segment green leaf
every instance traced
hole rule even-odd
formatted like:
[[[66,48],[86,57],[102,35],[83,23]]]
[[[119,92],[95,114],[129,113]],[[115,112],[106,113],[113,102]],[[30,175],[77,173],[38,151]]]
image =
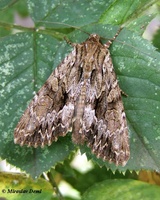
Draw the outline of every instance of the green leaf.
[[[154,12],[153,14],[147,15],[143,15],[138,18],[135,19],[130,22],[127,26],[128,29],[135,32],[140,35],[142,36],[145,30],[145,29],[147,26],[156,15]]]
[[[152,0],[153,1],[148,0],[134,1],[136,0],[124,1],[123,2],[119,0],[115,0],[103,14],[100,19],[100,22],[110,24],[122,24],[130,21],[133,20],[138,17],[138,15],[142,14],[142,12],[148,9],[154,3],[158,1]]]
[[[156,47],[159,52],[160,52],[160,39],[159,41],[160,35],[160,29],[158,29],[155,34],[152,41],[153,45]]]
[[[51,73],[53,69],[53,58],[55,63],[57,62],[57,58],[60,59],[59,51],[63,53],[64,47],[63,45],[59,48],[60,42],[50,36],[32,32],[34,33],[18,33],[18,34],[6,37],[3,41],[0,41],[1,48],[0,57],[0,74],[1,78],[0,95],[1,96],[0,101],[0,126],[2,131],[0,135],[0,151],[1,157],[16,166],[29,173],[34,177],[49,169],[53,165],[67,157],[73,149],[73,145],[67,137],[47,148],[43,149],[36,149],[24,147],[23,148],[18,145],[14,145],[13,140],[13,129],[16,125],[25,108],[28,101],[30,101],[33,96],[33,92],[43,84],[47,78]]]
[[[6,26],[4,26],[4,22],[13,23],[14,19],[15,19],[15,15],[19,15],[23,16],[23,17],[28,15],[26,1],[22,1],[10,0],[9,1],[3,0],[5,1],[0,1],[0,37],[3,37],[12,33],[13,33],[13,28],[6,24]],[[2,4],[4,4],[4,8],[3,9]],[[14,7],[13,5],[14,3]]]
[[[50,183],[47,181],[43,179],[39,178],[38,180],[34,180],[23,175],[7,173],[0,173],[0,199],[5,198],[3,199],[18,200],[29,200],[27,199],[37,200],[37,198],[40,200],[50,200],[53,194],[53,189]]]
[[[49,169],[53,165],[60,161],[64,160],[74,148],[74,147],[69,137],[60,138],[57,143],[54,142],[51,147],[47,147],[44,149],[36,149],[18,146],[13,143],[13,130],[29,102],[33,97],[33,93],[41,87],[52,71],[63,59],[72,48],[65,42],[60,42],[55,38],[62,38],[62,33],[56,35],[55,30],[38,28],[38,20],[43,20],[51,22],[61,20],[63,16],[66,21],[61,21],[74,25],[79,25],[90,24],[86,27],[82,28],[89,33],[96,33],[105,38],[112,38],[119,27],[97,24],[93,27],[90,23],[100,20],[101,14],[112,4],[102,2],[86,2],[85,7],[82,2],[70,1],[67,3],[56,1],[51,6],[51,1],[28,1],[29,9],[36,22],[37,29],[21,29],[25,31],[3,38],[0,42],[1,49],[0,50],[0,108],[0,154],[3,159],[29,173],[34,177]],[[131,157],[125,168],[118,167],[119,170],[124,171],[127,169],[133,170],[138,170],[142,168],[156,170],[160,171],[160,148],[159,144],[160,126],[159,121],[160,109],[160,72],[159,67],[160,61],[160,57],[151,44],[137,35],[124,29],[119,36],[110,49],[115,70],[118,77],[121,88],[128,96],[123,98],[129,127],[131,152]],[[84,32],[72,30],[72,34],[66,36],[73,42],[83,42],[88,36]],[[97,159],[91,153],[84,145],[81,152],[87,152],[88,157],[92,158],[101,165],[105,165],[115,171],[117,167]],[[88,8],[88,12],[85,12],[87,18],[82,17],[78,20],[78,15],[75,15],[77,7],[79,11],[84,17],[84,12]],[[93,4],[97,7],[92,14]],[[118,3],[120,1],[113,1]],[[73,19],[73,12],[75,16]]]
[[[159,68],[160,62],[160,55],[150,43],[136,34],[131,32],[123,29],[117,39],[113,44],[110,50],[115,70],[119,80],[120,87],[128,96],[123,98],[129,129],[130,139],[131,152],[131,156],[129,161],[125,167],[117,167],[121,171],[125,171],[126,169],[135,170],[145,169],[160,170],[159,165],[160,167],[160,148],[159,144],[160,136],[160,126],[159,122],[160,108],[160,72]],[[88,32],[91,30],[97,33],[103,37],[107,34],[111,39],[116,32],[117,31],[115,27],[111,26],[105,26],[97,25],[95,26],[89,26],[83,29]],[[100,165],[105,165],[113,170],[117,169],[116,165],[111,164],[111,165],[106,162],[99,161],[91,154],[89,149],[82,146],[81,149],[82,152],[88,152],[89,158],[93,158],[96,162],[98,161]],[[74,35],[78,38],[82,39],[83,33],[77,32],[73,35],[71,35],[72,40],[74,40]],[[112,32],[112,36],[110,35]]]
[[[34,21],[37,23],[40,21],[47,22],[52,22],[49,24],[45,24],[45,26],[49,25],[50,26],[54,26],[55,28],[56,24],[53,22],[58,22],[62,24],[59,26],[66,27],[65,23],[66,24],[69,24],[73,26],[84,26],[84,25],[93,23],[98,21],[101,14],[101,13],[105,11],[105,10],[113,0],[106,2],[105,0],[97,1],[88,1],[84,0],[78,1],[68,0],[67,2],[58,0],[54,1],[54,3],[51,1],[44,1],[38,0],[36,1],[32,0],[28,0],[28,5],[30,12],[31,15]]]
[[[146,15],[145,11],[158,1],[152,0],[135,1],[135,0],[123,2],[119,0],[113,1],[115,0],[107,1],[103,0],[99,1],[88,1],[84,0],[78,1],[69,0],[65,2],[57,0],[53,2],[49,1],[43,1],[37,0],[39,1],[28,0],[28,5],[30,13],[33,19],[37,25],[45,25],[45,27],[67,27],[67,23],[71,26],[77,26],[79,27],[99,22],[99,23],[116,25],[119,24],[124,24],[122,23],[128,24],[129,28],[133,30],[139,30],[143,31],[153,17],[151,14],[150,16]],[[142,27],[143,24],[143,29]]]
[[[72,168],[71,163],[66,161],[62,164],[60,163],[56,165],[55,169],[56,171],[57,172],[61,174],[61,178],[72,186],[73,188],[77,190],[82,194],[89,188],[94,184],[98,182],[110,179],[136,179],[138,178],[136,173],[134,172],[132,172],[132,173],[127,170],[125,173],[120,173],[117,169],[117,171],[113,173],[111,170],[107,170],[105,166],[103,167],[99,167],[98,165],[94,165],[94,167],[85,173],[80,172],[77,170]],[[56,177],[56,175],[54,172],[54,176]]]
[[[149,184],[134,180],[124,180],[118,179],[120,180],[108,180],[101,182],[98,183],[91,187],[86,191],[82,197],[82,200],[106,200],[135,200],[140,199],[151,200],[149,199],[159,200],[160,193],[159,186]]]
[[[15,2],[16,1],[10,0],[1,0],[0,3],[0,10],[1,10],[7,7]]]

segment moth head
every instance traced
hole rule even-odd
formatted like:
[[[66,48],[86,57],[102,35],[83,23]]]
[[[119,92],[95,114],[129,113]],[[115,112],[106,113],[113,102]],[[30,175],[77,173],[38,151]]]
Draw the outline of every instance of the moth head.
[[[88,40],[96,42],[99,42],[100,40],[100,36],[96,34],[92,34],[90,35]]]

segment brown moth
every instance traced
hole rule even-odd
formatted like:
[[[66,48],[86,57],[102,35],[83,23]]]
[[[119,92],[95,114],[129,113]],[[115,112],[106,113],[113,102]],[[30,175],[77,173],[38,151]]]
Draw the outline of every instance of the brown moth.
[[[99,35],[93,34],[84,42],[80,44],[71,44],[74,48],[73,50],[52,73],[43,86],[35,96],[24,113],[15,129],[14,136],[14,142],[17,144],[36,147],[38,146],[51,145],[52,142],[57,140],[59,136],[65,136],[68,131],[72,131],[72,141],[77,144],[82,144],[86,143],[91,149],[96,156],[108,161],[113,162],[117,165],[126,165],[130,155],[128,132],[126,118],[121,97],[121,91],[114,70],[109,50],[110,45],[117,36],[118,32],[113,39],[109,40],[106,44],[101,44]]]

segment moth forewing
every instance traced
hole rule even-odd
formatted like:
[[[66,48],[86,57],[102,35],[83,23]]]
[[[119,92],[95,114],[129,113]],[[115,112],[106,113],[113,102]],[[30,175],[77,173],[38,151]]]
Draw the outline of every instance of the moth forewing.
[[[84,42],[80,44],[71,44],[74,48],[73,50],[52,73],[44,85],[35,96],[20,120],[14,132],[15,142],[21,145],[33,146],[35,147],[40,146],[49,145],[60,136],[65,136],[69,130],[72,130],[72,141],[77,144],[82,144],[86,143],[91,149],[96,156],[115,164],[124,166],[127,162],[130,156],[128,132],[126,118],[121,97],[121,91],[114,70],[109,50],[109,47],[112,42],[117,36],[119,32],[110,40],[105,44],[101,44],[99,35],[93,34]]]

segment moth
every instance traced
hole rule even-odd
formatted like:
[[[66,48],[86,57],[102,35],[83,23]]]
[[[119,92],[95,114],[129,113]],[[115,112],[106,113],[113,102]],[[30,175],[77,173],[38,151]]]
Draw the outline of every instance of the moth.
[[[96,34],[91,34],[87,40],[79,44],[70,44],[73,46],[73,50],[52,73],[43,86],[35,96],[22,116],[14,132],[14,142],[17,144],[31,146],[35,147],[47,145],[51,145],[52,142],[57,140],[59,136],[65,136],[68,131],[72,131],[72,141],[76,144],[82,144],[86,143],[97,157],[115,164],[125,166],[130,156],[128,131],[125,112],[121,96],[121,91],[115,74],[109,49],[112,42],[119,34],[118,32],[114,37],[105,44],[100,43],[100,36]]]

